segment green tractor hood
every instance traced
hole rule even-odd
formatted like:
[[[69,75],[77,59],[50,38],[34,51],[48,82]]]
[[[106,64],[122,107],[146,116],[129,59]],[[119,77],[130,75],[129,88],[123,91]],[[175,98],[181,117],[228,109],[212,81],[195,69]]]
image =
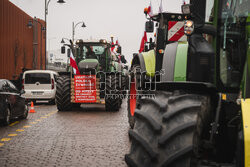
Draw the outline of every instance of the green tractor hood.
[[[87,72],[92,72],[90,73],[97,72],[99,69],[99,63],[97,59],[86,59],[84,60],[83,60],[78,63],[78,67],[81,74],[83,74]]]

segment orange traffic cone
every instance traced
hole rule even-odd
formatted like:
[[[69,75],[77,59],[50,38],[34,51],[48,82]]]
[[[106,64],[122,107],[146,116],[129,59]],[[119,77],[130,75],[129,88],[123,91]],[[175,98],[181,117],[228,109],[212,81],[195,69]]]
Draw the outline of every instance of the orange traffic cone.
[[[35,111],[33,101],[31,101],[31,107],[29,113],[35,113]]]

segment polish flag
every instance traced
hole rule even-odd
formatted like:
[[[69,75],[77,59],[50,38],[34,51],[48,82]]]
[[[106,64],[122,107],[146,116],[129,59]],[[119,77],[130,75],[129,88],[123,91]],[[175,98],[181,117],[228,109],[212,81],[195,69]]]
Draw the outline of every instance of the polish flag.
[[[151,1],[150,0],[150,4],[148,8],[148,14],[151,18],[153,15],[153,13]]]
[[[119,43],[117,39],[116,41],[116,45],[119,46],[121,45]]]
[[[139,52],[140,53],[144,50],[144,46],[147,41],[147,34],[145,30],[144,32],[144,36],[142,38]]]
[[[72,52],[71,50],[70,59],[70,66],[74,67],[73,68],[73,73],[78,75],[79,74],[80,74],[79,70],[74,57]]]

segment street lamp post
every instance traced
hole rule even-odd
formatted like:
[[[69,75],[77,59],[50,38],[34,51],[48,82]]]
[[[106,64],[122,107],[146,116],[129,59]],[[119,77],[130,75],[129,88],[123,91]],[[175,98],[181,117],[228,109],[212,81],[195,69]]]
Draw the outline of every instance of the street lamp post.
[[[84,27],[82,28],[86,27],[85,23],[82,21],[83,22],[78,22],[75,26],[73,21],[72,23],[72,41],[74,44],[74,40],[75,30],[76,26],[80,24],[81,23],[82,23],[82,26],[80,27]]]
[[[46,70],[46,66],[47,62],[46,64],[47,58],[47,46],[46,48],[47,41],[46,43],[47,39],[47,20],[48,10],[48,6],[51,0],[47,1],[48,0],[45,0],[45,68]],[[66,2],[63,0],[58,0],[57,3],[61,3],[61,4]]]

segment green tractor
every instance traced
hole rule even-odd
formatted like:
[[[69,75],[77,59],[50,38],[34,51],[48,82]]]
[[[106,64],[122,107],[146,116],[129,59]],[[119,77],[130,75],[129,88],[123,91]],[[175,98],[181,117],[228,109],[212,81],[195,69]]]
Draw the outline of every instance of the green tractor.
[[[158,167],[162,166],[173,167],[250,167],[250,40],[250,0],[190,0],[190,4],[182,5],[182,13],[160,13],[149,20],[158,23],[155,49],[134,56],[131,67],[130,84],[130,94],[128,110],[129,121],[132,128],[128,131],[131,141],[130,153],[125,155],[125,160],[128,166],[143,166]],[[179,35],[184,32],[188,40],[179,41],[183,36],[175,37],[176,41],[172,39],[174,33],[170,31],[178,22],[184,26],[177,29]]]
[[[103,39],[99,40],[93,40],[89,41],[77,40],[75,44],[70,40],[70,44],[66,44],[61,48],[61,52],[65,54],[65,46],[68,46],[68,57],[71,57],[72,65],[68,68],[69,72],[61,72],[59,77],[57,79],[56,104],[57,104],[58,111],[68,111],[74,108],[79,108],[81,104],[94,103],[105,104],[106,111],[117,111],[120,109],[122,101],[122,90],[124,89],[122,86],[122,79],[124,76],[122,64],[118,62],[116,55],[112,53],[110,48],[112,47],[110,43]],[[73,70],[77,71],[78,68],[78,74]],[[117,49],[121,51],[121,48]]]

